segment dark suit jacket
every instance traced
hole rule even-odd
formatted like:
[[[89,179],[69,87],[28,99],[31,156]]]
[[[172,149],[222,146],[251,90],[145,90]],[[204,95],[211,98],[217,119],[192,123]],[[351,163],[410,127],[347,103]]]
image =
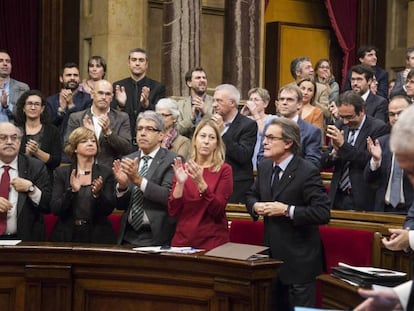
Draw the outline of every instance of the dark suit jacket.
[[[119,109],[125,112],[129,115],[130,123],[130,127],[132,130],[132,137],[135,138],[136,134],[136,120],[139,113],[145,110],[155,110],[155,106],[158,100],[165,97],[165,86],[159,82],[151,79],[145,76],[143,79],[138,82],[138,90],[136,89],[135,84],[136,83],[133,79],[129,77],[119,81],[113,83],[114,90],[117,85],[125,87],[125,91],[127,95],[127,99],[126,103],[124,107],[119,107],[115,97],[111,105],[111,107],[115,109]],[[145,108],[138,104],[140,98],[141,90],[144,85],[150,88],[149,107]],[[139,92],[139,95],[134,93]]]
[[[382,149],[382,156],[381,165],[376,171],[372,171],[370,167],[370,162],[369,160],[364,170],[364,178],[367,183],[369,183],[372,188],[375,192],[375,200],[374,211],[379,212],[384,212],[385,195],[390,177],[392,163],[392,159],[393,153],[391,152],[389,143],[390,139],[390,135],[388,134],[378,138]],[[413,202],[414,198],[414,192],[411,184],[407,176],[404,173],[403,182],[403,189],[405,201],[405,206],[407,211]]]
[[[398,72],[396,79],[393,89],[391,91],[390,95],[390,99],[395,96],[400,95],[407,96],[407,94],[403,86],[405,85],[405,80],[403,75],[405,70]]]
[[[385,122],[386,123],[388,123],[388,101],[384,97],[376,95],[371,92],[369,92],[369,94],[365,102],[365,104],[366,114],[379,119]]]
[[[375,76],[375,77],[378,83],[377,94],[378,95],[385,98],[386,99],[388,99],[388,82],[389,84],[388,72],[379,67],[376,66],[371,68],[374,70]],[[345,83],[344,91],[351,90],[352,90],[350,82],[351,75],[352,73],[351,69],[349,69]]]
[[[61,140],[63,144],[64,139],[64,135],[66,130],[68,121],[70,114],[75,112],[82,111],[90,107],[92,101],[89,93],[82,92],[78,91],[73,97],[73,101],[75,106],[67,110],[65,114],[58,114],[59,102],[59,93],[52,95],[47,98],[47,106],[49,111],[50,121],[59,129],[61,136]]]
[[[247,195],[247,209],[254,219],[258,218],[252,207],[257,202],[279,201],[286,204],[295,206],[293,220],[286,216],[272,217],[264,217],[265,230],[264,237],[264,244],[270,247],[271,257],[285,261],[279,271],[280,280],[287,284],[310,282],[323,271],[323,256],[322,245],[319,233],[319,225],[328,223],[330,218],[329,201],[326,191],[321,181],[319,170],[313,165],[299,156],[294,156],[288,165],[279,182],[277,192],[272,196],[271,191],[271,184],[273,161],[269,159],[265,159],[259,164],[257,177],[251,189]]]
[[[168,198],[172,184],[174,173],[172,166],[174,159],[178,155],[163,148],[160,148],[150,165],[146,178],[148,183],[144,193],[144,203],[143,201],[144,210],[149,219],[153,238],[152,245],[170,245],[171,240],[175,231],[175,220],[168,215]],[[134,185],[130,184],[127,192],[122,196],[118,198],[117,209],[124,210],[121,221],[118,239],[118,244],[122,243],[127,226],[128,218],[132,207],[131,192]],[[142,152],[138,151],[126,156],[129,158],[140,158]]]
[[[233,194],[228,202],[234,203],[245,203],[245,194],[253,182],[254,177],[253,172],[252,158],[257,138],[257,123],[242,114],[238,113],[227,131],[222,137],[226,147],[226,153],[225,162],[231,165],[233,174]]]
[[[90,226],[90,243],[116,243],[116,238],[112,226],[107,217],[112,213],[116,203],[114,178],[111,169],[95,163],[92,170],[92,181],[102,175],[103,181],[103,185],[101,193],[97,198],[94,198],[91,192],[90,199],[93,211],[93,215]],[[52,213],[59,217],[50,237],[50,241],[65,242],[69,242],[73,241],[73,234],[75,217],[74,212],[76,208],[73,203],[76,195],[70,190],[70,177],[72,170],[77,167],[70,165],[56,169],[53,187],[52,200],[50,205]]]
[[[350,161],[349,172],[352,188],[352,192],[355,210],[373,211],[374,207],[374,193],[367,183],[363,180],[363,172],[366,165],[370,158],[370,155],[367,149],[366,139],[369,135],[373,140],[388,133],[390,128],[382,121],[367,115],[365,121],[353,146],[347,142],[349,130],[340,120],[336,125],[339,129],[344,130],[345,144],[338,150],[338,154],[335,158],[330,155],[332,147],[322,154],[322,158],[321,162],[323,168],[329,168],[334,166],[334,170],[329,193],[332,206],[334,204],[336,195],[339,190],[339,184],[346,162]]]
[[[109,113],[110,125],[113,134],[106,138],[102,133],[98,139],[99,141],[100,151],[97,157],[98,163],[104,165],[109,168],[112,168],[113,161],[120,158],[125,155],[126,155],[132,151],[131,134],[129,121],[126,113],[111,109]],[[86,114],[93,120],[92,117],[91,109],[89,109],[71,114],[68,123],[67,130],[65,134],[65,142],[66,142],[71,132],[77,128],[83,126],[83,119]]]
[[[17,236],[24,241],[44,241],[46,237],[44,219],[43,214],[49,213],[49,205],[51,197],[51,188],[50,179],[45,165],[40,160],[20,154],[18,156],[18,176],[32,181],[34,185],[42,191],[41,199],[38,206],[32,202],[27,193],[23,192],[18,192],[17,211]]]
[[[315,126],[299,118],[297,123],[300,129],[301,143],[301,153],[302,157],[308,160],[313,163],[316,167],[320,168],[321,154],[321,130]],[[262,140],[259,151],[258,156],[258,162],[264,159],[263,152],[264,154],[264,148],[263,144],[264,136],[262,136]],[[265,126],[264,131],[265,132],[271,120],[269,120]]]

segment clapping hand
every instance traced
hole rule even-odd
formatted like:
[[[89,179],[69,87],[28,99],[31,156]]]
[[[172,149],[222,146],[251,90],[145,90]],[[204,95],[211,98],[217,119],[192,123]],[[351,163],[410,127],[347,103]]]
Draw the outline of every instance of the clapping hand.
[[[126,189],[128,186],[128,180],[129,182],[128,176],[122,169],[121,164],[121,160],[118,159],[113,162],[112,172],[113,171],[114,176],[118,183],[120,189]]]
[[[178,184],[184,184],[188,177],[188,174],[183,163],[181,158],[180,157],[176,157],[174,160],[174,162],[172,165],[175,175]]]
[[[92,185],[91,187],[92,193],[94,197],[98,197],[99,196],[102,189],[103,183],[103,178],[104,177],[100,176],[99,177],[95,179],[92,181]]]

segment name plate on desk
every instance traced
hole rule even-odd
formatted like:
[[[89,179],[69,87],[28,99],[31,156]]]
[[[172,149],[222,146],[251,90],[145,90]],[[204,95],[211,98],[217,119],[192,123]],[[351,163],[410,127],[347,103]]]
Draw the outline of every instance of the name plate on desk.
[[[247,260],[250,258],[254,258],[254,256],[268,249],[268,247],[262,246],[253,245],[228,242],[228,243],[224,244],[213,249],[204,254],[210,256],[228,258],[230,259]]]

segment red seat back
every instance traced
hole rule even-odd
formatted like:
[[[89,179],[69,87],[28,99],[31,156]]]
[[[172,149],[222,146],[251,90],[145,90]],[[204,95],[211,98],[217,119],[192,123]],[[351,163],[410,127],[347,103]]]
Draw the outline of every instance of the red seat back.
[[[242,220],[232,220],[229,231],[230,242],[246,244],[259,245],[263,245],[264,235],[264,225],[262,221]]]

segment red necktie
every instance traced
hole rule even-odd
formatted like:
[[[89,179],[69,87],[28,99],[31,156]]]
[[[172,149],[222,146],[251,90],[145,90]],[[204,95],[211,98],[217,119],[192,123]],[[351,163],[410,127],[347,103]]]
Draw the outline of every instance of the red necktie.
[[[9,197],[10,181],[10,177],[9,172],[10,166],[3,166],[3,173],[1,177],[0,184],[0,196],[6,199],[10,198]],[[5,213],[0,213],[0,235],[2,235],[5,233],[7,225],[7,212],[3,212]]]

